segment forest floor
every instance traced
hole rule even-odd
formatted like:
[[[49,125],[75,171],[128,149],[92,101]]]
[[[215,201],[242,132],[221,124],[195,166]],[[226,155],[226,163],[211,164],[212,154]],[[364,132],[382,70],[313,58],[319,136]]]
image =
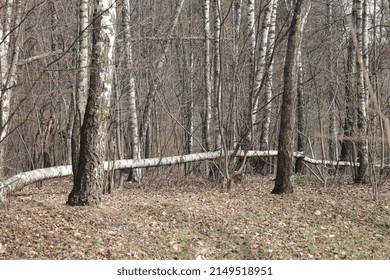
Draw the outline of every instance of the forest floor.
[[[31,185],[11,196],[9,208],[0,210],[0,259],[194,259],[199,255],[206,259],[390,259],[390,183],[381,184],[378,188],[377,200],[373,199],[372,188],[345,184],[338,180],[336,185],[325,187],[315,184],[310,184],[306,178],[296,180],[294,195],[272,195],[273,181],[262,177],[249,177],[229,192],[223,192],[212,183],[196,180],[177,183],[155,177],[138,187],[130,184],[110,195],[104,195],[102,205],[98,207],[71,207],[64,204],[72,187],[70,178],[46,181],[41,188]]]

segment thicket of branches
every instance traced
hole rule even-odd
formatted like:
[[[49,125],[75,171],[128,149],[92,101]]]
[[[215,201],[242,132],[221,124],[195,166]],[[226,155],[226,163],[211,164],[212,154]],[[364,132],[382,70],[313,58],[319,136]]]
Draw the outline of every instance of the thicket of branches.
[[[389,149],[387,144],[385,118],[389,113],[389,42],[389,2],[384,0],[324,1],[313,1],[171,0],[158,1],[120,0],[115,1],[116,16],[113,26],[116,34],[115,53],[115,68],[108,119],[105,160],[152,158],[222,150],[226,154],[213,164],[207,163],[195,171],[189,163],[183,167],[183,175],[195,172],[204,177],[222,175],[228,182],[244,163],[247,171],[267,174],[276,172],[275,158],[233,160],[227,151],[241,150],[278,150],[279,136],[286,131],[279,131],[282,97],[286,89],[286,68],[289,38],[297,4],[301,2],[298,45],[293,57],[294,80],[291,151],[301,151],[318,160],[349,161],[356,165],[351,178],[357,182],[369,182],[389,163]],[[6,0],[0,5],[1,21],[1,140],[0,161],[3,180],[18,173],[40,168],[72,164],[71,138],[75,133],[75,115],[86,109],[78,96],[81,71],[91,65],[82,66],[78,58],[82,46],[80,39],[85,34],[91,39],[94,23],[98,15],[92,14],[92,1],[58,1],[50,0],[34,1]],[[89,6],[87,25],[83,24],[80,14],[81,2]],[[138,182],[142,175],[138,169],[134,169],[128,179]],[[315,170],[317,178],[326,181],[327,168]],[[295,168],[296,172],[308,172],[298,158]]]

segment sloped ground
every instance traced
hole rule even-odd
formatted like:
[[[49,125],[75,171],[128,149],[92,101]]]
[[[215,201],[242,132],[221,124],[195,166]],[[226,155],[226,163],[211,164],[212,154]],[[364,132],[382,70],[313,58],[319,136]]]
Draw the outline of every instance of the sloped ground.
[[[293,195],[285,196],[270,195],[274,183],[264,178],[252,177],[226,194],[210,183],[188,182],[180,185],[156,180],[137,188],[128,184],[126,189],[104,196],[102,207],[71,207],[64,205],[71,186],[70,179],[64,179],[44,182],[42,188],[30,186],[10,198],[11,202],[9,209],[0,210],[0,259],[195,259],[199,254],[207,259],[390,259],[390,185],[380,185],[377,203],[373,200],[371,190],[366,187],[341,185],[327,188],[309,185],[305,180],[298,182]]]

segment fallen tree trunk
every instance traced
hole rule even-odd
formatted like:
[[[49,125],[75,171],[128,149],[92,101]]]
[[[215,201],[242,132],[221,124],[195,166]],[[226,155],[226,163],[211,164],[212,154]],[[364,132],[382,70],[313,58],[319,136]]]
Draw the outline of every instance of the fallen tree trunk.
[[[13,192],[20,191],[27,185],[44,180],[62,177],[70,176],[73,174],[71,165],[61,166],[39,169],[18,174],[9,178],[0,184],[0,207],[6,203],[7,194]],[[210,152],[199,153],[177,156],[134,160],[130,159],[126,160],[108,161],[104,162],[104,170],[116,170],[132,168],[140,168],[166,166],[184,163],[207,160],[213,160],[222,156],[221,151],[216,151]],[[237,157],[260,157],[277,156],[277,151],[240,151],[236,153],[233,151],[229,151],[229,155],[233,155]],[[348,162],[336,162],[317,160],[309,158],[304,156],[303,152],[295,152],[293,157],[299,157],[308,163],[318,165],[322,164],[338,166],[355,164]]]
[[[319,160],[311,158],[305,156],[303,159],[304,162],[315,165],[335,166],[359,166],[359,163],[355,162],[347,161],[337,161],[323,160]]]

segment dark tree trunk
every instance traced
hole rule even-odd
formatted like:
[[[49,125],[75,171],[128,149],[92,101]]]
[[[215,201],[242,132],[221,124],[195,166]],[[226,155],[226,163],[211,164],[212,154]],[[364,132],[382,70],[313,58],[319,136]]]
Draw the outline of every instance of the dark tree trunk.
[[[92,50],[92,63],[89,90],[86,110],[83,124],[81,128],[80,153],[78,164],[78,171],[75,177],[73,190],[69,195],[67,205],[95,205],[100,203],[103,188],[104,178],[104,168],[103,163],[106,145],[105,144],[107,133],[107,118],[109,114],[109,104],[111,92],[111,87],[113,79],[113,57],[114,35],[113,22],[115,10],[115,6],[108,0],[96,1],[94,12],[94,16]]]
[[[299,44],[299,39],[302,5],[306,0],[298,0],[296,3],[293,17],[289,31],[287,50],[284,71],[284,88],[282,98],[282,102],[280,128],[278,152],[277,171],[274,189],[272,191],[273,194],[293,193],[293,187],[291,179],[293,165],[292,160],[293,125],[294,115],[294,102],[297,91],[297,65],[296,61]]]

